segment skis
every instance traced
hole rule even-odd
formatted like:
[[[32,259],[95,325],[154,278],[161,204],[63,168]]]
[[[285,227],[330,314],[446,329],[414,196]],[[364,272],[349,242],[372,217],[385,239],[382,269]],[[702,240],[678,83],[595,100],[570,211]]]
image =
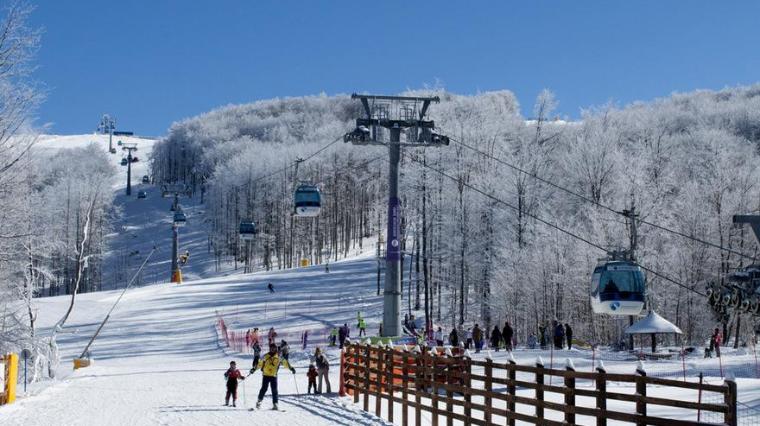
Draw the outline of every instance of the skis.
[[[280,408],[276,409],[272,408],[268,410],[270,411],[283,412],[283,413],[288,411],[285,410]],[[261,408],[257,409],[256,407],[248,409],[248,411],[260,411],[265,410],[267,409]]]

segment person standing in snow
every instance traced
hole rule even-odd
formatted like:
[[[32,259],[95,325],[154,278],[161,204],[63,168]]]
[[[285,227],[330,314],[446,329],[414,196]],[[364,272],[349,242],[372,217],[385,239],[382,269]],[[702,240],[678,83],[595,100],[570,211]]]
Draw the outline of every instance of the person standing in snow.
[[[449,344],[453,347],[458,347],[459,345],[459,341],[458,334],[456,328],[453,328],[449,335]]]
[[[331,387],[329,379],[329,361],[325,355],[318,346],[315,350],[315,361],[317,369],[319,383],[318,381],[317,393],[322,394],[322,388],[323,378],[326,383],[326,392],[331,394]]]
[[[263,377],[261,388],[258,395],[258,399],[256,405],[256,409],[260,408],[263,399],[270,385],[272,391],[273,409],[278,411],[278,395],[277,376],[280,366],[284,366],[290,370],[292,374],[295,374],[295,369],[290,365],[286,359],[280,358],[277,352],[277,346],[272,343],[269,347],[269,351],[259,362],[258,366],[250,370],[252,375],[257,369],[261,369]]]
[[[473,334],[471,328],[468,327],[466,331],[466,332],[463,333],[465,337],[465,349],[469,350],[469,349],[473,347]],[[460,333],[461,335],[461,330]]]
[[[541,349],[546,349],[546,342],[547,344],[546,337],[546,325],[541,325],[543,326],[539,326],[539,344]]]
[[[348,327],[346,322],[343,327],[340,328],[338,332],[339,342],[339,348],[341,349],[344,347],[345,341],[348,336]]]
[[[443,346],[444,342],[443,341],[443,335],[442,328],[439,326],[437,330],[434,333],[434,340],[436,341],[436,345],[439,346]]]
[[[537,345],[537,339],[535,334],[533,333],[532,333],[528,336],[527,340],[527,344],[529,349],[535,349]]]
[[[338,329],[337,327],[333,327],[330,333],[329,339],[330,343],[330,346],[336,346],[337,342],[338,334]]]
[[[511,326],[509,322],[507,321],[504,326],[502,333],[502,337],[505,343],[505,348],[508,352],[513,350],[513,343],[514,331]]]
[[[568,350],[572,349],[572,339],[573,333],[572,329],[569,324],[570,323],[565,323],[565,335],[567,343]]]
[[[278,348],[278,352],[284,360],[289,360],[289,346],[287,342],[283,339],[280,344]]]
[[[482,348],[483,342],[483,333],[479,326],[479,324],[475,324],[475,327],[473,328],[472,335],[472,340],[474,341],[475,345],[476,353],[479,353]]]
[[[267,287],[270,292],[270,293],[274,293],[275,291],[272,283],[270,282],[269,282]]]
[[[229,369],[225,371],[224,376],[226,380],[226,387],[225,406],[229,406],[229,400],[231,396],[233,401],[231,406],[236,407],[237,394],[238,380],[244,380],[245,378],[242,374],[236,367],[236,362],[231,360]]]
[[[275,339],[277,335],[273,327],[270,327],[270,329],[268,333],[268,344],[270,345],[275,344]]]
[[[498,327],[499,326],[494,326],[494,327],[491,333],[490,340],[490,347],[495,348],[496,352],[498,352],[500,348],[501,345],[502,335]]]
[[[320,393],[317,390],[317,384],[316,379],[318,374],[314,364],[310,364],[307,373],[308,383],[307,390],[307,394],[311,394],[313,388],[314,393]]]
[[[722,339],[719,328],[716,327],[710,339],[710,354],[712,354],[713,350],[716,352],[716,356],[720,358],[720,347]]]
[[[252,347],[254,343],[258,343],[260,344],[259,330],[256,326],[251,333],[251,345]]]
[[[252,364],[252,368],[254,368],[257,366],[260,359],[261,349],[261,347],[258,340],[254,340],[252,346],[253,353],[254,355]]]
[[[555,320],[554,331],[554,340],[555,348],[561,350],[564,346],[564,337],[565,335],[564,328],[561,322]]]
[[[366,336],[366,323],[364,319],[362,318],[360,318],[358,324],[359,332],[358,336],[362,336],[362,335]]]

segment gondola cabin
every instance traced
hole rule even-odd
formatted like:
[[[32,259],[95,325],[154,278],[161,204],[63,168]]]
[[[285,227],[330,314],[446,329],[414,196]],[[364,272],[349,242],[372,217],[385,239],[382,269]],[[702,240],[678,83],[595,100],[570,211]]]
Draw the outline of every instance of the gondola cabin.
[[[127,158],[122,158],[121,161],[121,166],[126,166],[128,165],[128,161]]]
[[[646,278],[644,272],[639,265],[631,261],[607,261],[600,264],[594,269],[591,285],[591,302],[594,313],[616,315],[638,315],[644,308],[646,289]]]
[[[321,195],[317,185],[302,184],[297,187],[294,195],[295,215],[302,217],[314,217],[319,215],[321,208]]]
[[[180,227],[185,226],[186,222],[186,216],[183,212],[179,211],[174,213],[173,222],[174,226]]]
[[[248,220],[244,220],[240,222],[239,233],[240,239],[245,241],[249,241],[254,239],[255,229],[255,225],[253,221]]]

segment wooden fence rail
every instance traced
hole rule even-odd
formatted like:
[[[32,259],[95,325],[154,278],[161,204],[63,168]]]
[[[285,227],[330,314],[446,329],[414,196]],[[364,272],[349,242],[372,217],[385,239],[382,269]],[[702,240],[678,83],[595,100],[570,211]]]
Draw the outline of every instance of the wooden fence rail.
[[[521,423],[562,426],[575,424],[605,426],[609,420],[638,425],[694,426],[699,425],[737,425],[737,389],[734,381],[727,379],[723,385],[717,385],[649,377],[641,364],[634,374],[610,374],[601,366],[594,372],[578,372],[569,360],[565,369],[546,369],[539,357],[535,366],[519,365],[515,362],[497,363],[490,360],[474,360],[464,354],[455,355],[440,348],[424,348],[420,350],[374,346],[352,343],[347,346],[342,357],[342,386],[357,404],[362,400],[364,410],[369,412],[372,399],[375,414],[392,422],[399,419],[402,425],[442,424],[487,425],[515,425]],[[704,421],[721,416],[723,421]],[[660,416],[651,414],[653,405]]]

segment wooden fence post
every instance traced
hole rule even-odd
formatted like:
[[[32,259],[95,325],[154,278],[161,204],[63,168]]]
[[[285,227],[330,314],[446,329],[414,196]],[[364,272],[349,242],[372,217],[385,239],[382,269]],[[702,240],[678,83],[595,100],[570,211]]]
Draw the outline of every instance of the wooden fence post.
[[[394,357],[394,350],[391,346],[386,346],[386,366],[387,374],[386,385],[386,389],[388,397],[388,421],[393,424],[394,416],[394,402],[393,398],[394,394],[394,372],[395,368]]]
[[[484,419],[487,424],[491,424],[492,418],[491,413],[489,409],[492,404],[492,399],[490,396],[492,391],[492,387],[493,361],[489,353],[486,358],[486,364],[484,368],[485,383],[484,384],[486,395],[484,398],[484,404],[486,408],[484,415]]]
[[[453,413],[453,405],[452,401],[454,397],[453,391],[447,387],[446,392],[447,399],[446,408],[446,413]],[[447,370],[446,380],[447,384],[451,384],[451,364],[447,366],[448,372]],[[453,419],[449,414],[446,417],[447,423],[446,421],[447,426],[453,426]],[[461,365],[457,363],[457,367],[459,370],[459,378],[462,378],[463,369]],[[460,385],[464,384],[458,381],[456,382]]]
[[[421,399],[420,392],[422,391],[423,383],[423,379],[421,378],[422,368],[424,368],[424,353],[421,353],[418,347],[416,347],[415,356],[415,421],[415,425],[421,425]]]
[[[575,378],[572,373],[575,373],[575,368],[572,361],[569,357],[566,361],[566,370],[567,374],[564,379],[565,393],[564,397],[565,407],[565,423],[570,425],[575,424]]]
[[[371,348],[369,344],[366,344],[364,350],[365,357],[364,358],[364,370],[365,375],[364,380],[364,398],[363,407],[364,411],[369,411],[369,400],[370,378],[370,362]]]
[[[381,417],[382,392],[385,375],[383,374],[384,370],[384,357],[383,350],[382,346],[379,346],[374,349],[376,351],[375,366],[376,371],[375,376],[375,413],[377,417]]]
[[[606,411],[606,370],[605,370],[602,362],[600,360],[597,370],[596,389],[598,393],[596,399],[596,408],[602,411]],[[600,413],[597,417],[597,426],[606,426],[606,413]]]
[[[544,391],[543,387],[544,383],[544,375],[543,368],[544,370],[543,360],[539,356],[536,362],[537,370],[535,376],[536,389],[535,390],[535,397],[538,403],[535,407],[535,416],[540,420],[544,420],[544,409],[542,405],[544,398]]]
[[[469,352],[466,352],[463,358],[463,363],[465,376],[464,391],[465,409],[464,407],[465,423],[464,421],[465,426],[471,426],[471,404],[472,396],[471,391],[472,387],[471,380],[472,366],[470,354]]]
[[[403,362],[402,367],[402,399],[403,397],[402,406],[402,425],[409,425],[408,418],[408,390],[409,382],[408,378],[409,372],[408,361],[409,363],[409,356],[407,348],[404,346],[402,358]]]
[[[348,346],[350,347],[353,353],[353,366],[351,367],[352,375],[352,383],[354,387],[353,392],[354,403],[358,404],[360,391],[358,366],[359,364],[359,346],[356,344],[352,344]]]
[[[646,422],[645,418],[647,415],[647,405],[644,399],[647,395],[646,378],[646,373],[643,362],[639,361],[636,371],[637,376],[636,379],[636,391],[638,399],[636,405],[637,415],[642,416],[637,422],[637,426],[646,426]]]
[[[724,420],[725,424],[729,426],[737,426],[738,421],[737,410],[737,384],[733,378],[728,378],[724,381],[727,388],[724,397],[724,402],[728,409]]]
[[[516,409],[516,405],[513,398],[516,396],[516,387],[515,383],[516,379],[516,360],[510,354],[509,365],[512,368],[508,368],[508,382],[507,389],[508,397],[513,399],[508,400],[507,405],[507,412],[514,413]],[[516,422],[515,417],[510,417],[508,420],[508,426],[515,426]]]
[[[435,349],[430,349],[430,370],[425,370],[430,372],[431,376],[431,386],[432,392],[431,396],[432,414],[432,426],[438,426],[439,419],[438,396],[438,383],[436,379],[436,353]]]

